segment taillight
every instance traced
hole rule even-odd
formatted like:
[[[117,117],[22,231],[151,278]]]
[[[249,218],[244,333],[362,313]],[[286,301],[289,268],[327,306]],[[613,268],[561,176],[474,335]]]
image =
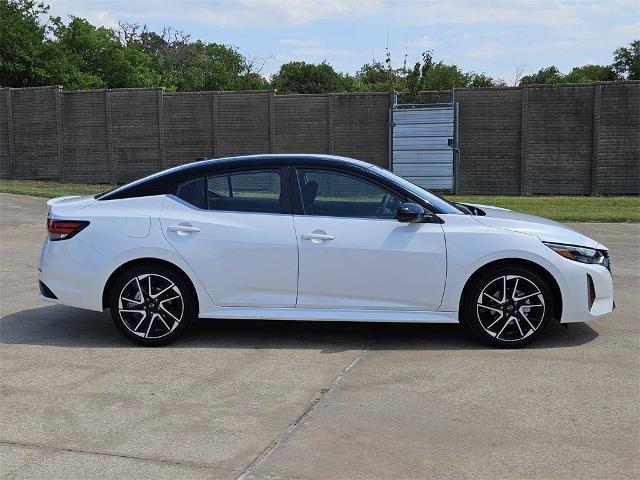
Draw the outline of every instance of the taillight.
[[[74,236],[90,224],[88,221],[67,220],[53,220],[49,218],[47,221],[47,228],[49,235],[49,239],[53,241],[68,239]]]

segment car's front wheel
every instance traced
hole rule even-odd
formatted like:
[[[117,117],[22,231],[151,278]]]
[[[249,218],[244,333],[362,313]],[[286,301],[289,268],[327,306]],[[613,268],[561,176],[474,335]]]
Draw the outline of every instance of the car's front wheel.
[[[193,322],[196,315],[195,297],[185,278],[174,270],[161,265],[148,264],[136,266],[122,272],[116,280],[111,290],[110,305],[111,316],[118,329],[136,343],[147,346],[158,346],[170,343],[186,332]]]
[[[535,272],[526,268],[516,266],[508,267],[494,268],[474,278],[466,291],[464,302],[462,321],[476,337],[489,345],[503,347],[516,347],[528,344],[543,332],[549,323],[554,310],[552,290],[545,279]]]

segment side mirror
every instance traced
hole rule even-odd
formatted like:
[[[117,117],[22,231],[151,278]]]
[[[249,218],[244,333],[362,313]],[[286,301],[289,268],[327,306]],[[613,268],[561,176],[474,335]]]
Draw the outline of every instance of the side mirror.
[[[397,210],[395,218],[400,222],[407,223],[423,223],[430,222],[435,216],[416,203],[411,202],[407,202],[400,205]]]

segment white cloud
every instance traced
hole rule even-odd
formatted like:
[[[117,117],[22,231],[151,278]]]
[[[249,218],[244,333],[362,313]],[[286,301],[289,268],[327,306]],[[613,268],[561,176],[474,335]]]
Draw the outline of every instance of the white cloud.
[[[483,42],[475,45],[467,52],[466,56],[469,58],[475,59],[483,57],[494,57],[499,55],[503,55],[508,52],[509,48],[505,45],[501,43],[497,42]]]
[[[320,57],[324,58],[331,57],[347,57],[356,55],[353,51],[342,49],[310,48],[299,48],[301,49],[296,49],[291,52],[294,56],[303,57]]]
[[[357,2],[346,0],[219,0],[212,1],[198,0],[186,0],[179,2],[168,0],[112,0],[108,3],[98,0],[50,0],[53,13],[60,15],[69,12],[88,17],[97,11],[104,10],[105,5],[109,5],[111,15],[120,18],[136,18],[141,20],[153,18],[196,21],[221,27],[262,26],[284,26],[301,25],[317,20],[343,18],[350,19],[365,16],[382,8],[383,0],[361,0]]]
[[[74,0],[53,0],[45,3],[50,3],[50,10],[48,14],[61,17],[65,23],[70,15],[86,19],[91,25],[101,26],[109,28],[113,28],[117,26],[119,18],[111,9],[104,9],[105,5],[98,2],[89,1],[85,2]]]
[[[615,33],[621,36],[626,36],[630,41],[632,38],[637,38],[640,34],[640,22],[636,22],[631,24],[623,25],[614,28],[614,33]]]
[[[412,40],[408,42],[408,46],[411,47],[425,49],[432,49],[441,44],[442,42],[433,38],[429,36],[424,36],[416,40]]]
[[[89,12],[89,15],[85,17],[92,25],[98,25],[103,26],[109,28],[114,28],[118,26],[118,20],[114,17],[107,11],[102,10],[100,11]]]
[[[370,61],[373,47],[378,57],[384,57],[383,31],[387,30],[395,40],[409,38],[406,43],[408,59],[417,58],[425,49],[434,49],[436,58],[459,64],[464,69],[472,69],[509,77],[518,64],[546,65],[555,64],[566,70],[585,57],[601,64],[610,62],[613,49],[626,44],[640,32],[640,0],[208,0],[49,0],[52,14],[64,16],[70,13],[87,19],[95,24],[113,26],[118,20],[146,22],[157,28],[163,24],[173,25],[207,41],[222,41],[241,45],[243,52],[254,51],[272,58],[266,69],[278,68],[279,64],[294,60],[317,62],[326,59],[335,66],[344,65],[347,71],[355,71],[363,61]],[[394,41],[390,47],[395,60],[404,58],[405,41]]]
[[[514,26],[535,24],[556,28],[565,28],[573,26],[584,26],[587,19],[609,16],[617,12],[625,11],[640,13],[638,0],[483,0],[307,0],[185,0],[177,2],[168,0],[50,0],[52,11],[59,16],[69,13],[110,23],[113,19],[128,18],[148,19],[153,18],[188,20],[224,27],[259,26],[280,26],[284,27],[307,24],[314,21],[338,19],[348,21],[370,17],[380,13],[393,22],[404,22],[409,25],[466,24],[493,24],[502,23]],[[627,29],[637,28],[637,23],[628,25]]]
[[[287,53],[277,53],[279,54],[275,54],[271,55],[271,58],[275,61],[281,64],[283,63],[287,63],[296,59],[292,56]]]
[[[639,4],[637,0],[526,0],[435,0],[431,1],[415,0],[405,0],[401,2],[387,2],[386,9],[393,13],[397,19],[402,19],[408,23],[418,25],[455,24],[496,24],[500,23],[516,27],[520,25],[539,25],[556,28],[567,28],[568,26],[581,25],[625,11],[640,13]]]
[[[282,39],[278,41],[278,43],[288,45],[304,47],[319,46],[320,44],[321,43],[317,40],[313,40],[291,39]]]

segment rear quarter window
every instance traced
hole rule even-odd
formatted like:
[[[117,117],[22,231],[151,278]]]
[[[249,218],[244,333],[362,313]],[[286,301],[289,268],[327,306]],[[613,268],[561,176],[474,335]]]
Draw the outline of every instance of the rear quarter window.
[[[181,199],[194,206],[206,210],[205,181],[204,175],[187,181],[179,185],[176,192],[176,196]]]

